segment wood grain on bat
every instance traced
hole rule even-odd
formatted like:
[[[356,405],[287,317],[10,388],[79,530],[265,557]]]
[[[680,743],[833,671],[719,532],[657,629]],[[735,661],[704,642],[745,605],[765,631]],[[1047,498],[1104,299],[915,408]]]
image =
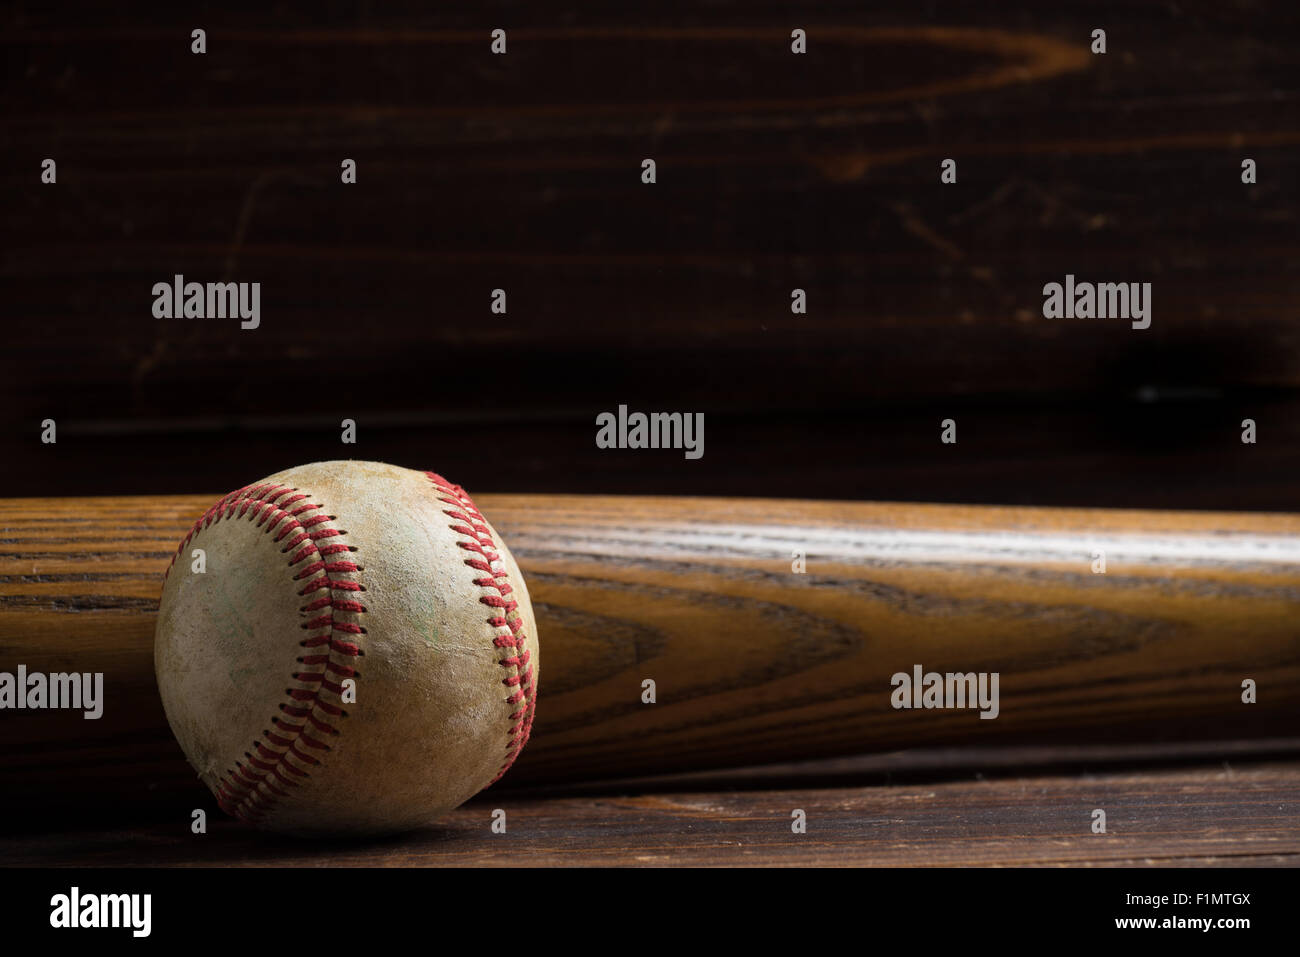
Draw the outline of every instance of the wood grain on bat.
[[[807,758],[937,743],[1151,739],[1293,734],[1300,707],[1300,516],[834,503],[787,500],[485,495],[478,501],[517,555],[532,593],[548,661],[533,740],[505,784],[582,779]],[[105,717],[87,722],[79,714],[7,712],[5,788],[13,796],[48,794],[58,782],[92,783],[103,800],[198,791],[160,711],[152,670],[154,616],[162,573],[177,542],[215,496],[0,500],[0,669],[105,672]],[[916,664],[933,671],[997,671],[1001,676],[1001,714],[987,722],[970,710],[893,710],[889,677]],[[1240,703],[1244,678],[1259,682],[1259,704]],[[656,682],[657,704],[641,703],[643,680]],[[1106,574],[1090,570],[1097,549],[1106,551]],[[793,551],[806,554],[806,574],[791,571]]]

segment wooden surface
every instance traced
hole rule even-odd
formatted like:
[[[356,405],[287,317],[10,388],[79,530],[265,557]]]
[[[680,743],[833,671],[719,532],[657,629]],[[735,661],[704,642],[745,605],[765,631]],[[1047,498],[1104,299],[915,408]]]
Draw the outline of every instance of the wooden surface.
[[[533,594],[545,664],[533,740],[503,786],[567,782],[945,744],[1163,741],[1294,735],[1300,696],[1300,516],[995,508],[752,500],[487,495],[478,503],[514,550]],[[177,543],[215,496],[0,500],[0,669],[105,672],[105,717],[87,722],[78,712],[5,712],[7,752],[0,776],[8,807],[39,815],[74,808],[93,819],[148,805],[163,814],[207,798],[169,733],[153,681],[152,639],[161,575]],[[933,671],[999,671],[1001,714],[989,722],[970,710],[893,710],[890,676],[916,664]],[[1259,704],[1240,703],[1242,679],[1258,682]],[[1091,574],[1092,548],[1108,551],[1107,574]],[[806,550],[806,574],[791,572],[791,549]],[[640,701],[645,678],[657,682],[657,704]]]
[[[816,765],[762,770],[742,784],[735,777],[665,785],[580,790],[562,795],[513,791],[489,792],[459,808],[437,827],[379,841],[301,841],[260,834],[214,812],[206,835],[191,835],[189,811],[145,820],[128,818],[105,830],[78,828],[2,836],[0,865],[19,866],[748,866],[1075,866],[1300,867],[1300,760],[1237,760],[1163,768],[1127,768],[1047,773],[1026,765],[1027,755],[1008,749],[972,756],[954,777],[922,764],[911,769],[916,781],[888,783],[881,760],[875,759],[871,784],[826,786]],[[1099,807],[1107,813],[1107,834],[1091,833],[1092,811]],[[497,808],[506,810],[507,833],[490,833],[491,814]],[[807,833],[791,833],[791,812],[798,807],[807,814]],[[971,767],[999,761],[1003,772],[988,778]],[[770,779],[786,770],[796,782],[774,787]]]
[[[251,476],[338,454],[340,420],[357,420],[363,456],[431,467],[479,491],[764,495],[850,499],[1293,510],[1300,463],[1300,230],[1300,22],[1294,2],[945,0],[875,4],[550,0],[512,6],[231,2],[217,6],[9,3],[0,25],[9,78],[1,92],[0,274],[6,285],[1,494],[147,494],[236,487]],[[706,413],[706,457],[596,450],[594,415],[618,406]],[[253,333],[219,321],[154,320],[149,289],[179,272],[192,279],[262,282],[264,323]],[[1043,319],[1041,287],[1070,273],[1092,281],[1152,281],[1154,325]],[[509,29],[509,54],[489,55],[488,31]],[[37,441],[45,416],[60,423],[56,449]],[[42,158],[59,160],[58,186],[38,183]],[[281,385],[329,380],[308,402]],[[958,446],[938,443],[940,420],[959,421]],[[508,290],[508,316],[488,313],[491,289]],[[808,291],[809,315],[790,314],[790,289]],[[788,52],[793,27],[809,31],[808,55]],[[208,30],[209,53],[189,54],[190,30]],[[358,185],[339,184],[342,158],[358,161]],[[638,181],[643,157],[660,164],[655,187]],[[940,185],[939,162],[957,159],[959,182]],[[1240,444],[1240,421],[1259,422],[1259,444]],[[1087,52],[1095,28],[1108,29],[1109,53]],[[1258,185],[1239,182],[1243,157],[1258,161]],[[508,435],[508,458],[488,451]]]

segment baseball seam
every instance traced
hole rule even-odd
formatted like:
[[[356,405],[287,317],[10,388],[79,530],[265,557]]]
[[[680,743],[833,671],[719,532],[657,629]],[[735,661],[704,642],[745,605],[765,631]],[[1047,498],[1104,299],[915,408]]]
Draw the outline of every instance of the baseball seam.
[[[339,543],[317,544],[348,533],[331,525],[335,517],[319,513],[323,506],[309,503],[310,495],[277,483],[244,487],[222,498],[196,522],[178,548],[163,578],[199,533],[222,519],[248,519],[281,544],[294,580],[304,582],[297,594],[306,601],[299,609],[303,629],[312,633],[298,644],[307,651],[296,660],[303,667],[290,675],[299,686],[285,689],[287,698],[262,734],[218,782],[216,792],[219,805],[230,815],[254,823],[264,818],[277,801],[289,797],[289,789],[301,786],[331,747],[325,740],[340,735],[337,723],[348,714],[342,707],[343,680],[360,678],[355,659],[364,655],[358,638],[367,632],[356,620],[367,608],[355,598],[335,596],[335,592],[360,593],[367,589],[352,577],[363,568],[349,558],[330,558],[358,551],[355,547]],[[325,596],[310,597],[324,589]],[[325,693],[338,703],[325,700]]]
[[[426,475],[440,493],[439,500],[454,507],[442,511],[456,521],[447,526],[462,537],[457,543],[459,547],[473,553],[463,564],[485,574],[472,581],[486,592],[478,600],[497,612],[485,620],[498,631],[493,643],[496,648],[507,650],[507,656],[497,662],[510,672],[501,682],[510,692],[503,700],[510,706],[520,705],[508,716],[511,722],[504,761],[496,775],[487,786],[496,783],[512,765],[530,737],[535,709],[534,669],[517,601],[511,597],[513,590],[505,564],[499,553],[486,520],[464,489],[431,472]]]

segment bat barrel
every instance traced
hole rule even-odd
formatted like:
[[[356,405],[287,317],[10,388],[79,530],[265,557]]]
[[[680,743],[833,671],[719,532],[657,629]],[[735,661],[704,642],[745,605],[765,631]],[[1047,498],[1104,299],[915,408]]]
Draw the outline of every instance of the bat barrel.
[[[1168,741],[1293,735],[1300,708],[1300,515],[972,507],[784,500],[516,495],[479,495],[475,499],[519,559],[532,597],[547,664],[531,744],[501,785],[587,780],[954,744]],[[163,573],[180,537],[217,496],[0,500],[0,671],[103,673],[103,714],[6,710],[1,790],[13,810],[82,802],[99,810],[167,802],[203,807],[207,794],[185,762],[163,716],[153,675],[153,628]],[[959,685],[989,694],[996,674],[997,707],[948,707]]]

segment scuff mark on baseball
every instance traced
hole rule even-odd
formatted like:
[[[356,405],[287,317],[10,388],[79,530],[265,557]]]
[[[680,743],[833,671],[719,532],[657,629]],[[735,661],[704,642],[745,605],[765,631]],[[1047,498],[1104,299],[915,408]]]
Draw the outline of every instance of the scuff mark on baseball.
[[[503,775],[529,738],[540,666],[536,624],[523,577],[505,544],[463,489],[436,475],[373,462],[332,460],[285,470],[221,498],[195,525],[178,549],[164,583],[155,637],[155,668],[167,718],[187,758],[226,811],[261,828],[292,833],[385,833],[415,828],[435,820]],[[206,550],[206,570],[192,571],[190,549]]]

